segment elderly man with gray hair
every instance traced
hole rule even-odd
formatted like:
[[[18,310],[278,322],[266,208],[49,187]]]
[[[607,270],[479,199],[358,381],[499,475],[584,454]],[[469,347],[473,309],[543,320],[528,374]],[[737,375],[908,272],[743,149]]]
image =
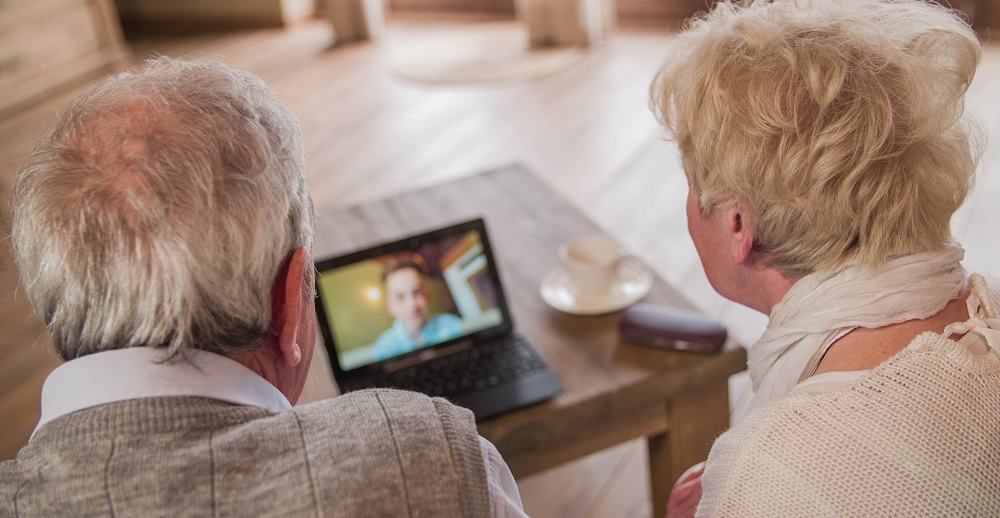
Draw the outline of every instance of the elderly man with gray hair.
[[[40,425],[15,460],[0,463],[0,515],[228,515],[457,516],[524,515],[513,476],[493,446],[477,435],[472,413],[441,400],[401,391],[363,391],[292,409],[302,391],[315,344],[314,274],[310,259],[314,222],[299,127],[294,116],[260,78],[215,62],[159,58],[139,72],[121,74],[93,88],[72,104],[51,135],[37,144],[18,174],[14,191],[13,246],[27,296],[52,335],[57,352],[66,361],[45,380]]]

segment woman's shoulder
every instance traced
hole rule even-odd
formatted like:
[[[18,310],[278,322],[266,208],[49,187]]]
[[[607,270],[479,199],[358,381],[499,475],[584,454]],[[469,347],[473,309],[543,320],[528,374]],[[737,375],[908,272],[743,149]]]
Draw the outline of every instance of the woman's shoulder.
[[[816,370],[816,374],[832,372],[870,370],[887,361],[908,348],[923,345],[922,336],[928,332],[942,334],[953,324],[968,321],[975,310],[972,306],[981,301],[983,309],[994,319],[1000,310],[1000,281],[992,280],[978,274],[973,274],[961,295],[947,303],[941,311],[924,319],[910,320],[873,329],[859,328],[853,330],[835,342],[826,353]]]
[[[976,295],[981,305],[980,307],[989,318],[996,318],[1000,317],[1000,278],[989,274],[983,274],[977,273],[971,275],[969,282],[972,293]]]
[[[754,513],[764,515],[822,511],[824,504],[844,510],[868,497],[918,514],[959,494],[976,495],[992,505],[1000,505],[991,477],[1000,460],[1000,407],[1000,358],[995,353],[985,357],[962,351],[958,344],[932,332],[917,338],[924,347],[911,347],[865,375],[847,389],[834,392],[793,394],[756,409],[717,440],[707,461],[704,480],[705,506],[722,514]],[[956,479],[953,460],[972,456],[982,461]],[[872,493],[873,488],[893,488],[885,494]],[[908,500],[917,493],[924,499]]]

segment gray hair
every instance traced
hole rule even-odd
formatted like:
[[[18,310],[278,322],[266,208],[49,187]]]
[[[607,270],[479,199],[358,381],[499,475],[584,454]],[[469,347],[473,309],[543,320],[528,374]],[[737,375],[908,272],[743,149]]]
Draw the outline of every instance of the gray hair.
[[[89,90],[71,105],[52,133],[37,144],[17,174],[13,196],[13,247],[26,292],[38,316],[48,327],[59,355],[66,360],[101,351],[140,346],[162,347],[174,354],[189,347],[225,354],[241,354],[257,348],[266,338],[272,313],[272,285],[294,249],[312,246],[314,215],[305,177],[305,161],[298,120],[259,77],[216,62],[157,58],[140,71],[123,73]]]

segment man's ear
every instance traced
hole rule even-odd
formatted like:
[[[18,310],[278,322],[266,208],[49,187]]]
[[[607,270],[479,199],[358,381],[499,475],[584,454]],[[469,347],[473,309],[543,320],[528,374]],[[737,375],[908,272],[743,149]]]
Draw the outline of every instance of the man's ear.
[[[753,222],[749,215],[745,205],[741,203],[737,203],[727,208],[727,214],[728,232],[731,242],[731,256],[734,262],[738,264],[744,264],[748,261],[754,242],[754,233]]]
[[[292,253],[285,266],[278,275],[272,288],[272,316],[270,328],[271,333],[276,339],[277,351],[288,366],[295,366],[299,364],[302,358],[302,352],[299,346],[297,339],[301,324],[303,305],[305,273],[310,261],[310,256],[305,247],[300,247]]]

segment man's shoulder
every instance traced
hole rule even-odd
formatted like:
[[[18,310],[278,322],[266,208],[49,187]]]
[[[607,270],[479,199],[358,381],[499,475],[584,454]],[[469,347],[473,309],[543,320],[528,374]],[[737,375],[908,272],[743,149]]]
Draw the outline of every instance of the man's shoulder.
[[[392,325],[378,336],[374,342],[374,345],[377,347],[381,345],[395,341],[395,325]]]
[[[381,407],[384,402],[395,404],[401,403],[415,405],[424,405],[433,398],[421,393],[387,388],[371,388],[348,392],[334,397],[317,401],[294,407],[291,412],[302,413],[319,412],[321,413],[377,409]]]
[[[442,398],[433,398],[420,393],[393,389],[367,389],[346,393],[336,397],[311,403],[293,408],[291,413],[299,418],[320,419],[371,419],[384,424],[386,419],[404,417],[410,420],[447,420],[466,429],[475,430],[474,416],[470,410],[453,404]]]
[[[412,341],[401,327],[395,320],[392,325],[380,334],[373,344],[375,354],[377,359],[383,359],[412,350]]]
[[[462,321],[460,317],[450,313],[442,313],[435,316],[434,319],[435,322],[450,324],[461,324]]]
[[[471,416],[473,414],[468,409],[458,406],[442,398],[434,398],[418,392],[385,388],[374,388],[349,392],[331,398],[293,407],[292,412],[301,414],[318,413],[365,412],[374,410],[383,411],[389,407],[407,407],[413,410],[437,413],[445,412],[450,413],[465,413]]]
[[[433,337],[438,340],[456,337],[463,332],[463,324],[461,318],[451,313],[443,313],[434,316],[429,325],[437,336]]]
[[[464,501],[461,505],[478,511],[460,514],[478,516],[488,513],[489,498],[485,460],[472,412],[440,398],[433,398],[418,393],[387,389],[370,389],[345,394],[334,398],[297,407],[288,413],[296,419],[310,458],[325,459],[333,458],[366,466],[368,480],[392,481],[405,472],[409,487],[418,489],[410,496],[415,499],[437,501],[438,495],[448,493],[446,500],[456,499],[455,489]],[[357,484],[357,473],[333,473],[338,484]],[[446,490],[440,487],[442,483],[453,486]]]
[[[369,389],[348,393],[331,399],[300,406],[286,413],[297,421],[296,425],[304,440],[313,449],[349,450],[379,448],[383,445],[390,444],[407,451],[410,456],[426,456],[426,462],[440,462],[441,447],[453,454],[457,452],[482,465],[480,438],[472,412],[440,398],[432,398],[419,393],[388,389]]]
[[[20,499],[41,509],[66,509],[63,504],[49,497],[71,483],[78,498],[93,498],[97,510],[111,499],[106,492],[132,483],[141,486],[142,499],[124,502],[128,509],[140,509],[152,502],[162,506],[178,505],[175,495],[184,494],[194,508],[255,509],[255,515],[305,514],[312,509],[338,509],[339,515],[399,515],[408,506],[434,516],[482,515],[477,512],[463,514],[462,509],[488,509],[489,500],[484,461],[471,412],[434,397],[395,390],[365,390],[279,412],[245,409],[232,419],[217,420],[218,425],[192,430],[184,421],[155,433],[103,434],[94,440],[71,437],[57,440],[53,430],[65,428],[68,420],[99,420],[104,413],[97,409],[85,410],[54,422],[27,446],[32,451],[0,466],[0,501],[12,491],[20,491]],[[155,402],[158,406],[205,406],[213,412],[225,414],[242,408],[195,398],[164,398]],[[96,463],[109,462],[112,457],[116,468],[97,478],[88,467]],[[240,473],[240,477],[220,477],[211,493],[203,491],[216,473]],[[397,497],[405,488],[412,489],[405,503]],[[147,468],[157,462],[155,476]],[[34,514],[58,515],[65,511]]]

